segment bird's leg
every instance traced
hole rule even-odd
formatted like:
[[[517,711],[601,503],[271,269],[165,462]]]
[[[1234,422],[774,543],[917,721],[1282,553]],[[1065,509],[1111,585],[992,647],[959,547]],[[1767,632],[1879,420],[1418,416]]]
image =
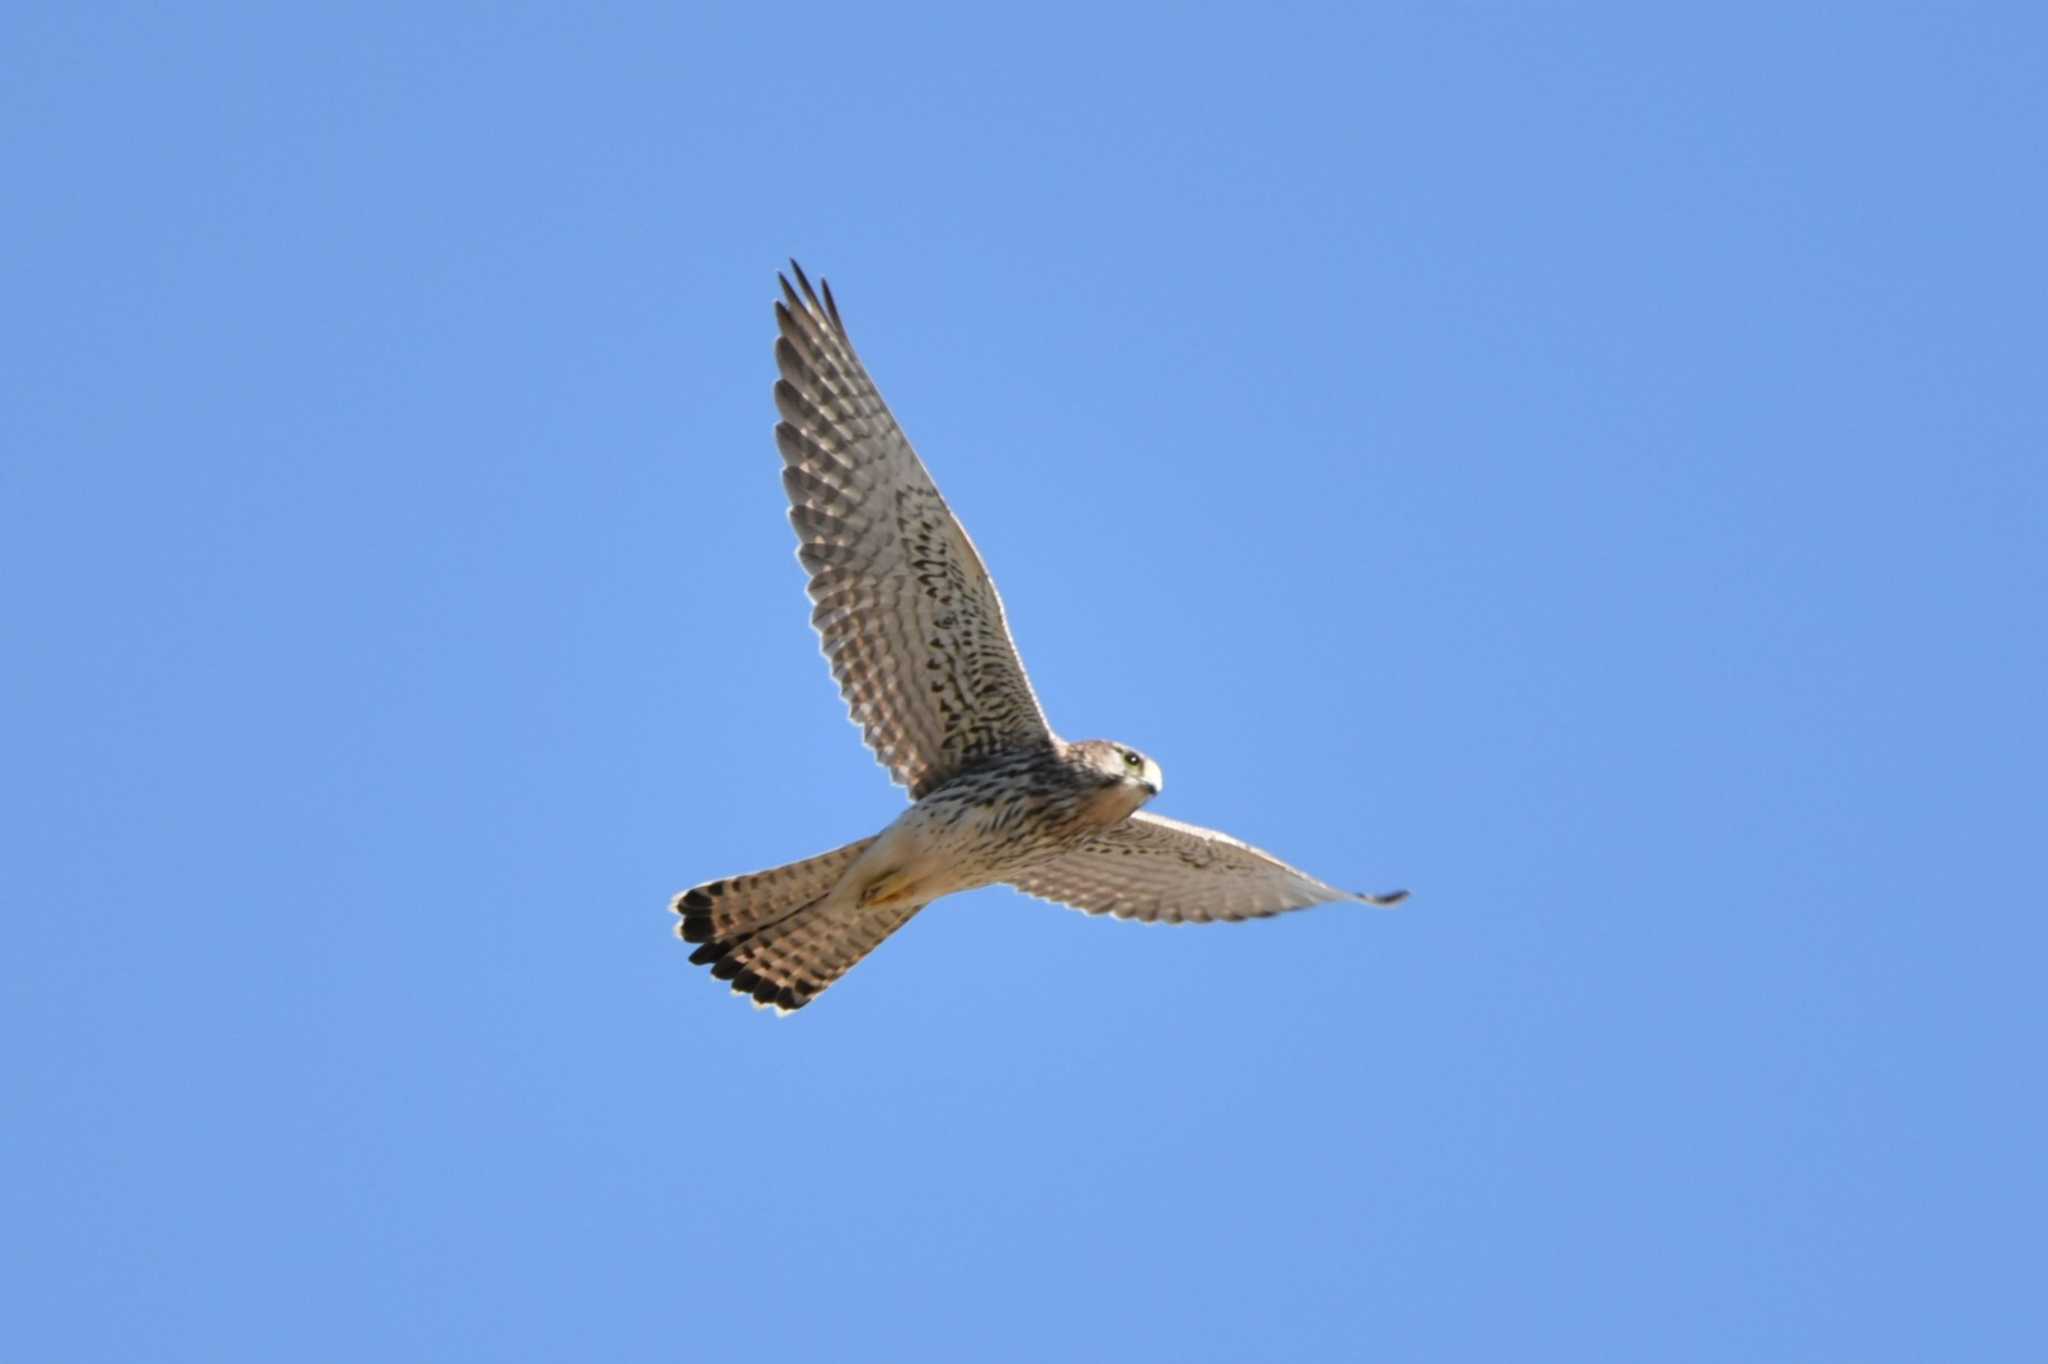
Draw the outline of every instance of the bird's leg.
[[[864,886],[859,895],[859,903],[865,908],[897,899],[910,888],[914,876],[910,868],[899,868],[882,874]]]
[[[944,864],[943,850],[933,847],[929,813],[923,806],[914,806],[889,825],[847,873],[839,892],[863,908],[892,906],[914,901],[922,903],[932,897],[917,893]]]

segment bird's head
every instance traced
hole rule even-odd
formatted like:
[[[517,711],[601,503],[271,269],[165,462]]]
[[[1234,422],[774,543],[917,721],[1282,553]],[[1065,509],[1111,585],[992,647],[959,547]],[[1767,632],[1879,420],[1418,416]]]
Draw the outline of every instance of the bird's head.
[[[1163,776],[1158,765],[1146,755],[1127,745],[1105,740],[1086,740],[1072,745],[1070,751],[1087,771],[1105,787],[1105,796],[1122,808],[1120,817],[1134,811],[1160,792],[1163,787]]]

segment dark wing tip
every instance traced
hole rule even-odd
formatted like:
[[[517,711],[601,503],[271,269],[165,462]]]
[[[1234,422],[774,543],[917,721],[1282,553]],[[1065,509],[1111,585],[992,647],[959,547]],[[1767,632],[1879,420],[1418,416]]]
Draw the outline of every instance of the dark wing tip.
[[[790,268],[805,299],[818,311],[823,312],[817,293],[807,275],[799,264],[792,257],[789,262]]]
[[[826,310],[835,329],[844,337],[847,334],[829,282],[821,276],[820,283],[823,292]]]
[[[841,337],[846,337],[846,330],[829,283],[821,276],[815,288],[801,265],[793,258],[789,258],[789,268],[796,281],[796,288],[792,288],[788,276],[778,273],[778,280],[791,307],[807,310],[821,320],[828,321]],[[803,302],[799,301],[799,289]]]
[[[1409,891],[1404,889],[1379,894],[1359,892],[1359,898],[1367,903],[1381,907],[1390,907],[1401,903],[1409,897]]]

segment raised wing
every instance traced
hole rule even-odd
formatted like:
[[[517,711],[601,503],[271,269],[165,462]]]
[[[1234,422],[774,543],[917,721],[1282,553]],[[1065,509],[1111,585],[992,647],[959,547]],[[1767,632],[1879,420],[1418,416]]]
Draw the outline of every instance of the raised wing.
[[[990,753],[1052,743],[1052,736],[1008,632],[1000,599],[980,557],[887,408],[850,344],[828,284],[822,298],[792,261],[798,289],[782,278],[785,301],[777,303],[777,441],[786,464],[783,476],[822,645],[854,719],[883,764],[917,798]]]
[[[1347,892],[1324,883],[1258,849],[1226,835],[1142,811],[1057,857],[1009,880],[1025,893],[1093,913],[1147,921],[1178,922],[1231,921],[1262,917],[1332,901],[1352,901],[1389,906],[1405,898],[1406,891],[1377,895]]]

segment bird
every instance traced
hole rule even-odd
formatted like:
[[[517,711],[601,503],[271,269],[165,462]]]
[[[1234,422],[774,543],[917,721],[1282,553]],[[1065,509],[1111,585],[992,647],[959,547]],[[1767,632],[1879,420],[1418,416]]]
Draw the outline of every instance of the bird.
[[[689,959],[759,1006],[786,1015],[809,1004],[928,904],[944,896],[998,883],[1096,915],[1166,923],[1238,922],[1339,900],[1393,906],[1408,894],[1343,891],[1231,836],[1143,810],[1164,788],[1160,765],[1133,746],[1100,738],[1066,742],[1049,725],[1018,655],[994,581],[855,352],[829,282],[813,283],[793,259],[776,302],[776,439],[815,628],[852,720],[912,803],[880,833],[787,865],[709,881],[675,895],[676,934],[695,948]]]

